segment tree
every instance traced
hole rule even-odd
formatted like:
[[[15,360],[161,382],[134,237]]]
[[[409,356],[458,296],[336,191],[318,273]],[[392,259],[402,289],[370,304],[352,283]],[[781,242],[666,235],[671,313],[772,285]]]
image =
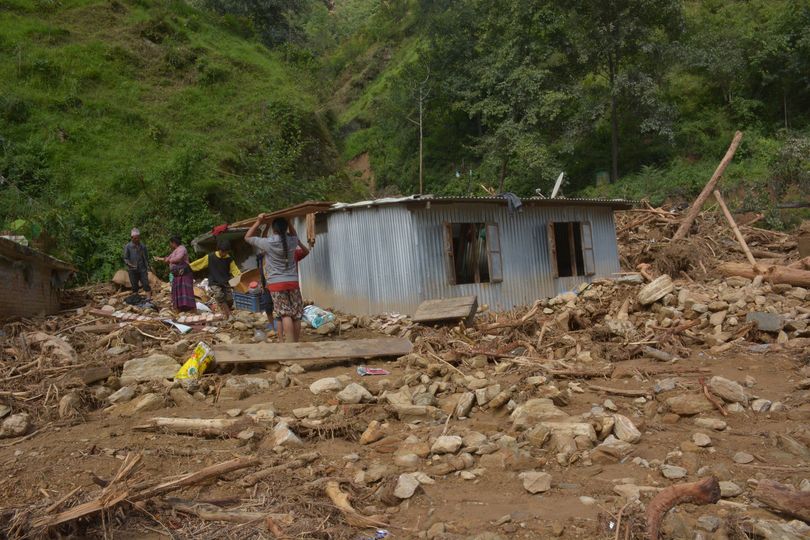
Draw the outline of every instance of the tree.
[[[418,153],[419,169],[419,195],[423,194],[424,188],[423,140],[424,130],[424,117],[425,105],[429,97],[431,90],[430,83],[430,72],[428,67],[424,68],[425,74],[424,78],[420,80],[418,78],[412,82],[411,89],[411,94],[416,106],[418,116],[418,120],[415,120],[408,115],[407,119],[418,127],[419,137],[419,149]]]
[[[590,73],[595,74],[607,82],[600,92],[598,86],[592,85],[602,103],[607,105],[610,126],[611,182],[615,182],[619,175],[620,117],[620,103],[623,97],[629,111],[636,105],[650,105],[656,98],[656,89],[662,70],[662,60],[672,39],[681,29],[683,17],[680,0],[569,0],[564,3],[568,10],[570,34],[576,42],[579,61],[586,77]],[[654,130],[658,122],[648,122],[647,129]],[[656,103],[651,109],[661,112],[665,109]]]

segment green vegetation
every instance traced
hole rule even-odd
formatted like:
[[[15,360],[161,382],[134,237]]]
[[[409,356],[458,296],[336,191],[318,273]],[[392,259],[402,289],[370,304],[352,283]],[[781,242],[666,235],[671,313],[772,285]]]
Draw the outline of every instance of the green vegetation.
[[[48,251],[74,261],[85,279],[105,278],[118,266],[119,252],[131,226],[140,226],[156,254],[166,247],[168,233],[190,238],[219,223],[313,198],[354,198],[419,190],[419,120],[423,128],[425,192],[441,194],[483,194],[481,185],[525,195],[549,191],[560,170],[567,172],[564,193],[649,199],[654,203],[688,200],[704,185],[737,129],[746,133],[722,186],[738,209],[766,211],[769,225],[780,228],[800,213],[779,214],[777,202],[806,198],[810,185],[810,0],[540,0],[334,0],[0,0],[0,228],[29,236]],[[366,186],[355,177],[373,172],[374,183]],[[420,119],[417,105],[420,91],[425,111]]]

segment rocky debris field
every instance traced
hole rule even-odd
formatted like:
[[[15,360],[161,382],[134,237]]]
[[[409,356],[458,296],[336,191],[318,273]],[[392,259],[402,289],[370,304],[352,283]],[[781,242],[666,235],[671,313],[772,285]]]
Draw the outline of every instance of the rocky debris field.
[[[711,268],[683,261],[673,269],[673,252],[649,248],[622,248],[629,271],[518,310],[496,314],[482,305],[473,327],[418,325],[403,316],[357,317],[342,315],[325,329],[305,331],[305,340],[346,340],[377,336],[409,337],[415,351],[394,361],[368,361],[367,366],[387,369],[388,375],[361,376],[357,362],[245,365],[238,371],[215,367],[198,380],[174,381],[173,376],[198,343],[248,343],[274,339],[263,315],[238,312],[231,321],[197,326],[186,336],[151,318],[120,323],[99,313],[137,310],[121,306],[122,293],[107,284],[72,292],[78,308],[55,317],[11,322],[2,327],[0,366],[5,380],[0,396],[1,526],[4,537],[21,538],[60,534],[80,537],[155,538],[426,538],[430,539],[581,538],[797,539],[810,537],[810,290],[743,277],[713,278]],[[625,216],[618,229],[645,218],[632,229],[673,223],[656,208],[645,214]],[[157,304],[167,305],[164,289]]]

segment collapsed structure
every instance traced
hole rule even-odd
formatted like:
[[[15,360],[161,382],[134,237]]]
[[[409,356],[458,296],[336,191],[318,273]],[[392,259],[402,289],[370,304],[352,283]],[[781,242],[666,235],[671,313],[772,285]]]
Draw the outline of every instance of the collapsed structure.
[[[511,201],[503,197],[457,197],[411,196],[350,203],[308,203],[279,211],[273,214],[292,218],[300,236],[306,235],[314,249],[299,271],[303,295],[319,304],[350,313],[370,315],[391,312],[410,314],[425,300],[476,295],[479,302],[499,310],[530,304],[539,297],[553,297],[594,279],[620,271],[613,211],[631,207],[627,201],[596,199],[548,199],[537,197]],[[251,257],[237,247],[244,270],[256,266]],[[238,222],[227,233],[237,241],[247,222]],[[205,235],[194,240],[195,247],[211,246],[211,235]]]

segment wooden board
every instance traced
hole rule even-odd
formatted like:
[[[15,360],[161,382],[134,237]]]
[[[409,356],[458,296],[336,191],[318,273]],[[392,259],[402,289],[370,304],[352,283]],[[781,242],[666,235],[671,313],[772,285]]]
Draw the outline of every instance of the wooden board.
[[[471,324],[477,310],[477,296],[456,297],[458,298],[430,300],[421,303],[412,319],[415,322],[431,322],[453,320],[464,320],[467,325]]]
[[[308,201],[297,205],[273,212],[268,214],[268,218],[284,217],[288,218],[299,217],[315,213],[328,211],[334,203],[327,201]],[[235,222],[229,225],[230,229],[250,226],[256,221],[257,217],[252,217]]]
[[[366,359],[381,357],[399,357],[412,352],[412,343],[406,338],[379,338],[338,341],[291,343],[268,343],[220,345],[213,347],[215,361],[219,364],[246,363],[275,363],[284,361],[333,360]]]

